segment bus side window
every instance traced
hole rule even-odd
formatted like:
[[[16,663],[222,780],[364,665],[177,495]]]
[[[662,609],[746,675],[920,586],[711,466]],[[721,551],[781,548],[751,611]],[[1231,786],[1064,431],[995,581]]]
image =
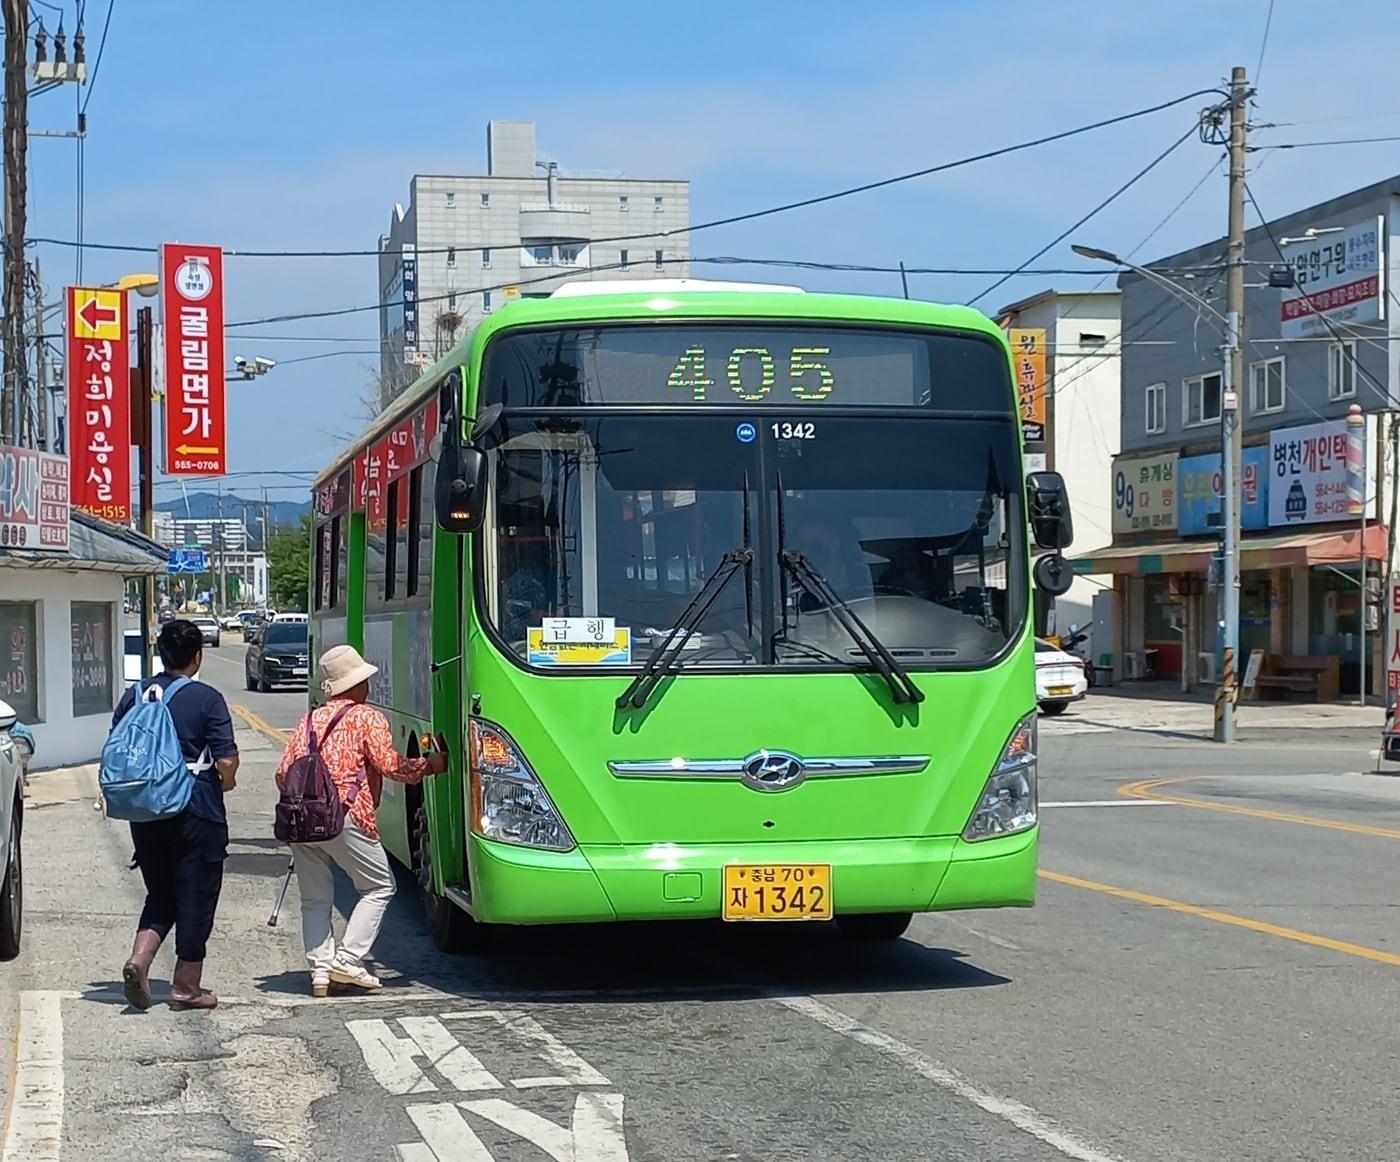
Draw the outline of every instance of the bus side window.
[[[315,559],[314,563],[313,584],[314,609],[319,612],[323,607],[323,595],[325,591],[323,580],[327,568],[326,537],[326,530],[324,526],[317,526],[314,532]]]
[[[347,549],[342,515],[336,515],[331,522],[329,565],[331,574],[330,583],[330,602],[333,608],[341,608],[345,605]]]
[[[407,545],[408,560],[406,596],[412,597],[429,592],[432,569],[431,564],[433,529],[433,492],[435,465],[427,462],[413,469],[409,478]]]
[[[403,529],[401,521],[400,502],[401,480],[393,480],[387,487],[387,528],[384,594],[385,600],[391,600],[400,595],[402,588],[401,580],[406,566],[403,550]]]

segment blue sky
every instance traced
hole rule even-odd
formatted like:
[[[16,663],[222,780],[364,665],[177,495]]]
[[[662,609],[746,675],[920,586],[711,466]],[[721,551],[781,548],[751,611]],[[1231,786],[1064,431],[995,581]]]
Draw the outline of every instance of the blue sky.
[[[87,111],[85,234],[87,241],[152,245],[171,240],[219,242],[232,249],[372,249],[414,172],[481,172],[488,119],[535,119],[540,150],[567,168],[691,180],[696,223],[938,163],[1092,121],[1220,83],[1235,63],[1256,72],[1269,0],[1185,0],[1154,6],[1080,0],[794,2],[621,5],[538,1],[521,6],[355,0],[222,4],[167,0],[116,0],[108,42]],[[1194,119],[1195,102],[1124,126],[815,208],[694,235],[694,253],[937,267],[1012,267],[1022,262],[1183,133]],[[363,422],[359,399],[377,367],[375,314],[231,330],[227,352],[282,361],[264,381],[230,385],[231,468],[238,472],[319,469]],[[1304,0],[1276,0],[1255,106],[1256,144],[1400,134],[1400,97],[1390,80],[1400,47],[1400,5],[1326,21]],[[375,259],[230,259],[226,262],[230,320],[374,303]],[[1255,153],[1250,185],[1271,217],[1400,172],[1400,143]],[[1134,249],[1211,167],[1218,151],[1192,139],[1075,236],[1121,253]],[[31,236],[75,237],[75,151],[71,142],[38,138],[31,145]],[[1225,217],[1225,182],[1219,168],[1137,256],[1142,261],[1220,235]],[[863,293],[899,294],[898,277],[740,269],[721,274]],[[916,297],[964,302],[992,279],[922,276],[910,285]],[[61,91],[31,102],[34,128],[72,129],[74,94]],[[104,281],[154,263],[143,256],[88,252],[84,281]],[[1021,277],[980,302],[987,311],[1051,284],[1069,289],[1094,279]],[[76,273],[72,249],[38,246],[51,299]],[[87,0],[89,66],[96,54],[106,0]],[[1063,244],[1036,265],[1083,268]],[[283,486],[286,477],[235,482]]]

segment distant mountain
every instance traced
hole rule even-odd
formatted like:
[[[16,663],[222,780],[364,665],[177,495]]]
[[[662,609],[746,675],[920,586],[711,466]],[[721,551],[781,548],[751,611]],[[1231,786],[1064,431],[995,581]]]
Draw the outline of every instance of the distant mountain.
[[[212,492],[189,492],[187,501],[184,495],[158,502],[153,506],[156,511],[168,513],[177,518],[189,518],[199,520],[215,519],[219,516],[221,503],[223,516],[227,519],[240,519],[246,505],[248,525],[255,528],[257,516],[263,513],[263,502],[261,496],[242,496],[226,493],[222,497]],[[310,498],[303,501],[277,500],[269,499],[266,506],[266,515],[273,528],[296,524],[310,508]]]

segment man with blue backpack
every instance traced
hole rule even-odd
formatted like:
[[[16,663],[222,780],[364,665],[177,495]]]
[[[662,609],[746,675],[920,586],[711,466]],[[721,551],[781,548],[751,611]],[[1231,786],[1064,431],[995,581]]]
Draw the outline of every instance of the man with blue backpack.
[[[169,997],[172,1009],[209,1010],[217,1005],[215,994],[201,988],[203,963],[221,889],[228,835],[223,793],[234,788],[239,759],[228,705],[220,692],[193,679],[203,663],[202,631],[189,620],[173,620],[162,627],[156,644],[165,672],[134,684],[123,696],[113,716],[113,728],[102,754],[99,784],[108,817],[130,821],[135,866],[140,868],[147,893],[130,957],[122,969],[127,1002],[142,1012],[150,1007],[149,971],[165,936],[174,928],[177,958]]]

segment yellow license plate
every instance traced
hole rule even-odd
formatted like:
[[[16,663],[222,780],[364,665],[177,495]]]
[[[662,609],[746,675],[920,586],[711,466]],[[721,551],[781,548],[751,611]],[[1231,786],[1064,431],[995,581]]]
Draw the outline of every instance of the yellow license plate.
[[[1069,696],[1072,692],[1072,686],[1056,686],[1048,688],[1050,696]]]
[[[725,920],[824,920],[832,917],[831,868],[830,864],[789,864],[757,865],[725,865],[723,872],[724,893],[722,915]]]

